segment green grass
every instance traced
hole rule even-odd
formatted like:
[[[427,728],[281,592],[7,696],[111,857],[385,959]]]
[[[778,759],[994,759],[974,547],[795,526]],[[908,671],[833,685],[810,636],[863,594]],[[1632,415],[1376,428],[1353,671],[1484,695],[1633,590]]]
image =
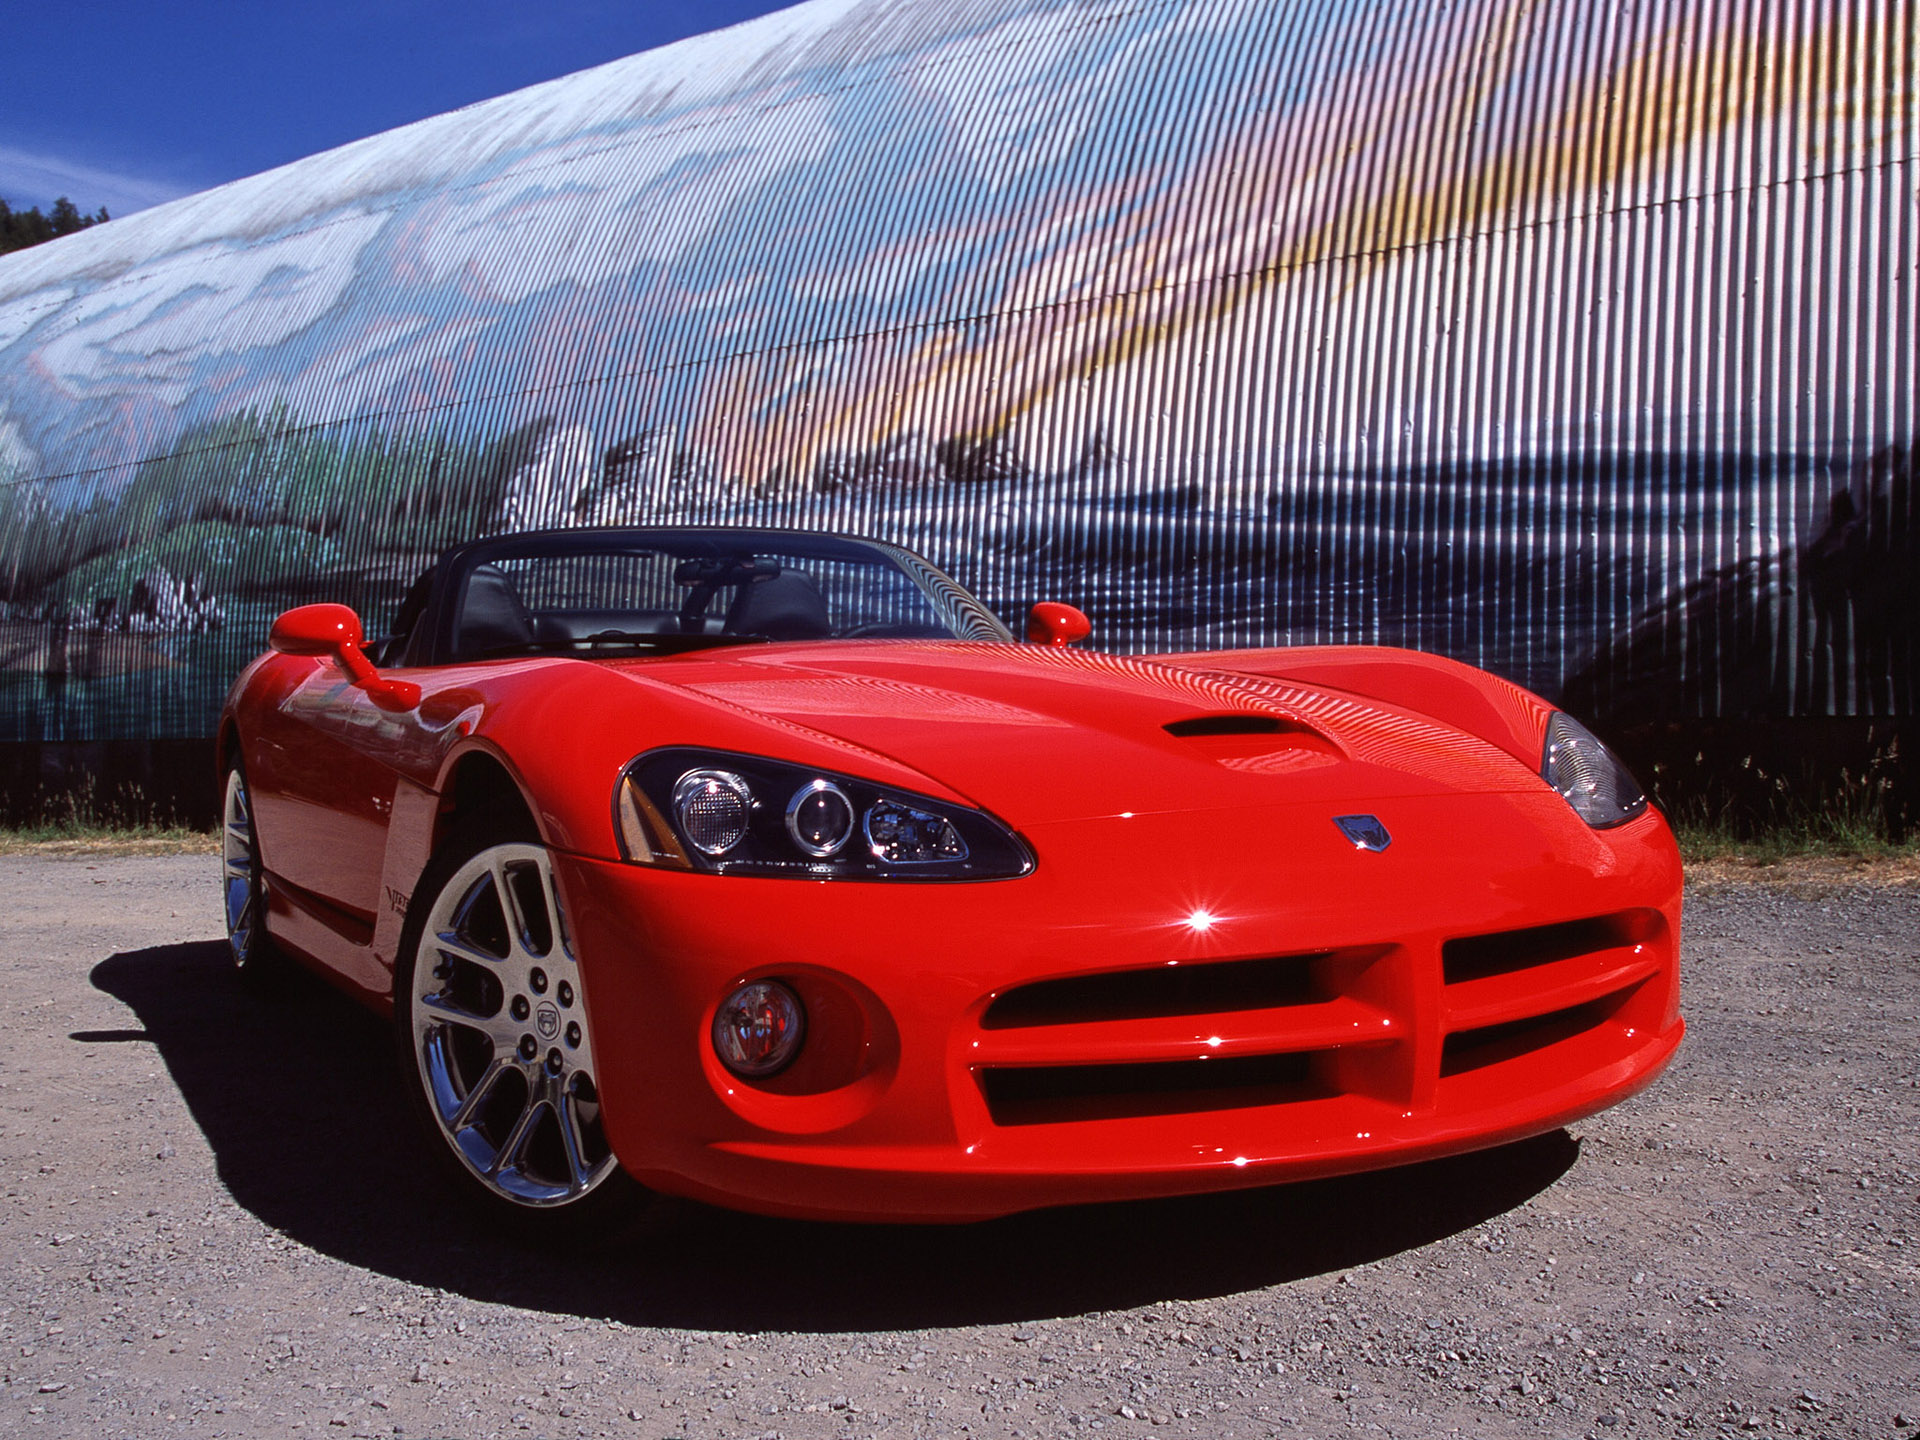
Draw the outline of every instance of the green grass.
[[[1684,859],[1689,862],[1736,859],[1764,865],[1802,858],[1874,861],[1893,861],[1920,856],[1920,841],[1910,838],[1903,841],[1890,840],[1885,827],[1863,826],[1815,818],[1806,822],[1761,829],[1738,829],[1723,822],[1679,821],[1673,826]]]

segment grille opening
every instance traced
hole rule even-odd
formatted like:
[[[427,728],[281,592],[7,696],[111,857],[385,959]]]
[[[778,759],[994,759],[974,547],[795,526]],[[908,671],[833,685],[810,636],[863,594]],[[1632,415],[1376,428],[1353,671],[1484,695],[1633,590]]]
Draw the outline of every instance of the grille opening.
[[[1630,991],[1536,1017],[1450,1034],[1444,1042],[1440,1071],[1442,1079],[1476,1070],[1540,1050],[1595,1028],[1615,1013]]]
[[[1329,1092],[1314,1080],[1312,1053],[1165,1062],[1061,1067],[993,1067],[981,1071],[980,1081],[993,1124],[1004,1126],[1131,1118],[1266,1106],[1322,1097]]]
[[[992,1002],[981,1019],[982,1028],[991,1029],[1178,1016],[1274,1008],[1313,1003],[1321,999],[1311,978],[1312,962],[1325,959],[1330,952],[1315,954],[1112,972],[1036,982],[1010,990]]]
[[[1443,975],[1447,985],[1485,979],[1638,942],[1652,934],[1651,912],[1627,912],[1620,914],[1447,941],[1442,946]]]
[[[1276,734],[1296,728],[1273,716],[1250,714],[1224,714],[1194,717],[1168,723],[1162,727],[1171,735],[1183,738],[1191,737]]]

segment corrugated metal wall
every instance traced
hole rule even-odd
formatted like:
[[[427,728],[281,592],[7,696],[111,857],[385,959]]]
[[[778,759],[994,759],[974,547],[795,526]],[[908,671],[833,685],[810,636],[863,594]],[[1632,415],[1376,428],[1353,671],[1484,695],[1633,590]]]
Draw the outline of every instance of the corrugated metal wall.
[[[859,530],[916,545],[1010,615],[1037,597],[1080,602],[1114,649],[1331,641],[1413,644],[1483,664],[1605,719],[1747,715],[1910,715],[1914,707],[1915,276],[1920,254],[1913,7],[1899,1],[1383,4],[1216,0],[1163,4],[816,0],[806,6],[457,112],[0,260],[0,740],[201,734],[276,608],[322,595],[361,604],[374,628],[429,552],[477,532],[549,523],[737,518]]]

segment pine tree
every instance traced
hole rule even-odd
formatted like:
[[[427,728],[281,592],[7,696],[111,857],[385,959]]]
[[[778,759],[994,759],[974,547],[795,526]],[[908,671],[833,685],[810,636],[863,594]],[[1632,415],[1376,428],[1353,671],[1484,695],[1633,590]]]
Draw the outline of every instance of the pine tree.
[[[23,211],[14,209],[0,196],[0,254],[29,247],[59,236],[70,234],[107,221],[110,217],[104,206],[91,215],[82,212],[69,197],[61,196],[56,201],[49,216],[35,207]]]

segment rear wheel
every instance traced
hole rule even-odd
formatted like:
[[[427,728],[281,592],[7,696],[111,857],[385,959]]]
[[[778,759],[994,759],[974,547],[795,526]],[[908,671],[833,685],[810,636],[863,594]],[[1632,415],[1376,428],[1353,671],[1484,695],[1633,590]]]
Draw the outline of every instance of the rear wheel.
[[[252,799],[243,766],[237,762],[228,770],[224,789],[222,839],[224,909],[230,954],[235,968],[251,983],[269,979],[278,966],[278,958],[265,929],[266,908],[263,875],[254,823]]]
[[[452,846],[423,875],[396,968],[395,1019],[403,1069],[419,1115],[463,1190],[493,1216],[533,1235],[560,1235],[614,1222],[643,1192],[620,1168],[605,1137],[590,1021],[547,850],[537,843],[493,838]]]

